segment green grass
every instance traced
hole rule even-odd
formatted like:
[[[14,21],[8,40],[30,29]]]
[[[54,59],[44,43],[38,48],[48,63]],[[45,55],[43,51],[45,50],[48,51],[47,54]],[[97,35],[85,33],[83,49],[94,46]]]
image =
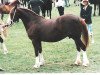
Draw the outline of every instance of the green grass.
[[[25,73],[38,73],[36,72],[43,73],[59,73],[57,72],[63,73],[61,72],[68,73],[81,73],[96,72],[100,72],[100,33],[99,29],[100,31],[99,25],[100,27],[100,17],[96,16],[97,17],[93,17],[93,25],[94,37],[95,43],[90,45],[88,48],[87,52],[90,63],[91,64],[87,67],[79,66],[74,66],[73,64],[76,58],[76,48],[73,40],[68,38],[62,40],[62,41],[54,43],[50,43],[42,42],[43,52],[45,60],[45,65],[38,69],[34,69],[33,66],[35,62],[34,49],[30,40],[29,40],[24,27],[22,22],[17,23],[11,27],[9,29],[9,35],[6,40],[6,45],[9,51],[10,52],[6,55],[3,54],[2,50],[0,50],[0,67],[3,68],[5,73],[20,73],[18,72]],[[72,4],[71,3],[71,7],[67,8],[65,8],[65,13],[71,13],[79,16],[79,7],[77,7]],[[52,12],[53,19],[54,18],[58,16],[58,14],[57,10],[55,7]],[[5,15],[5,21],[7,17]]]

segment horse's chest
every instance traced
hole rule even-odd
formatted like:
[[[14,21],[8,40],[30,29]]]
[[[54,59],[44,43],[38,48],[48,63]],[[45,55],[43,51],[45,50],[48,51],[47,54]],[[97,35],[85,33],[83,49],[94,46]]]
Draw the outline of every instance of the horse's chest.
[[[28,29],[27,30],[28,37],[31,39],[35,39],[38,35],[39,31],[38,33],[38,30],[36,26],[33,26]]]

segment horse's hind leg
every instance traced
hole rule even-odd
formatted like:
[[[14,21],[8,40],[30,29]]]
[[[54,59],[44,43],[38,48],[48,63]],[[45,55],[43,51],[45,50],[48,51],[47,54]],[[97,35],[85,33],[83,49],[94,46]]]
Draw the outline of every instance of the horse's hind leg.
[[[75,43],[78,51],[77,54],[77,58],[75,62],[75,64],[79,65],[81,63],[80,56],[80,51],[82,48],[83,52],[83,66],[87,66],[89,63],[86,52],[86,48],[82,41],[80,40],[82,39],[79,39],[75,40]]]
[[[80,53],[81,50],[78,40],[74,40],[76,45],[77,51],[77,57],[75,63],[76,65],[80,65],[81,64]]]
[[[89,62],[88,58],[87,57],[86,51],[86,47],[80,39],[80,44],[81,48],[83,51],[83,66],[88,66]]]
[[[44,64],[44,59],[43,58],[42,51],[41,42],[37,40],[32,40],[32,43],[34,47],[36,59],[35,57],[35,63],[34,68],[38,68],[42,65]]]

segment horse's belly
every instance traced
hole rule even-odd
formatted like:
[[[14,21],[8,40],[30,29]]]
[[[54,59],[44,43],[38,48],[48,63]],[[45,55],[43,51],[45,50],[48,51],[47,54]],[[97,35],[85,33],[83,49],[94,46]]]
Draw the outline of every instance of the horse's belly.
[[[66,35],[59,35],[55,34],[57,35],[45,36],[40,39],[45,42],[56,42],[61,40],[65,38],[66,37],[68,36]]]

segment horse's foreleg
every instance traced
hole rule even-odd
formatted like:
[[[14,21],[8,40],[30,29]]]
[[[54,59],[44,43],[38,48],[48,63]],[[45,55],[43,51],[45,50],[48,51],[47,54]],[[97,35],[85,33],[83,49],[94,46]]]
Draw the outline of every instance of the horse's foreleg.
[[[8,51],[4,43],[5,37],[2,31],[1,30],[0,42],[1,42],[4,53],[5,54],[9,53],[8,52]]]
[[[8,52],[8,51],[4,43],[4,41],[0,35],[1,48],[3,48],[4,55],[5,54],[9,53]]]
[[[35,53],[35,58],[36,56],[35,61],[34,69],[35,68],[39,68],[40,67],[39,62],[39,53],[40,43],[38,41],[34,40],[32,40],[32,43],[34,47]]]
[[[39,53],[39,60],[40,66],[41,66],[45,64],[44,58],[42,53]]]
[[[42,52],[42,46],[40,41],[40,45],[39,43],[40,46],[39,51],[39,59],[40,67],[42,64],[43,66],[45,62],[44,59]]]
[[[3,41],[2,46],[3,49],[5,55],[6,53],[7,55],[8,51],[5,44],[4,43]]]
[[[44,59],[43,58],[42,51],[41,42],[36,40],[32,41],[35,51],[35,57],[36,55],[34,68],[38,68],[42,65],[44,64]]]

